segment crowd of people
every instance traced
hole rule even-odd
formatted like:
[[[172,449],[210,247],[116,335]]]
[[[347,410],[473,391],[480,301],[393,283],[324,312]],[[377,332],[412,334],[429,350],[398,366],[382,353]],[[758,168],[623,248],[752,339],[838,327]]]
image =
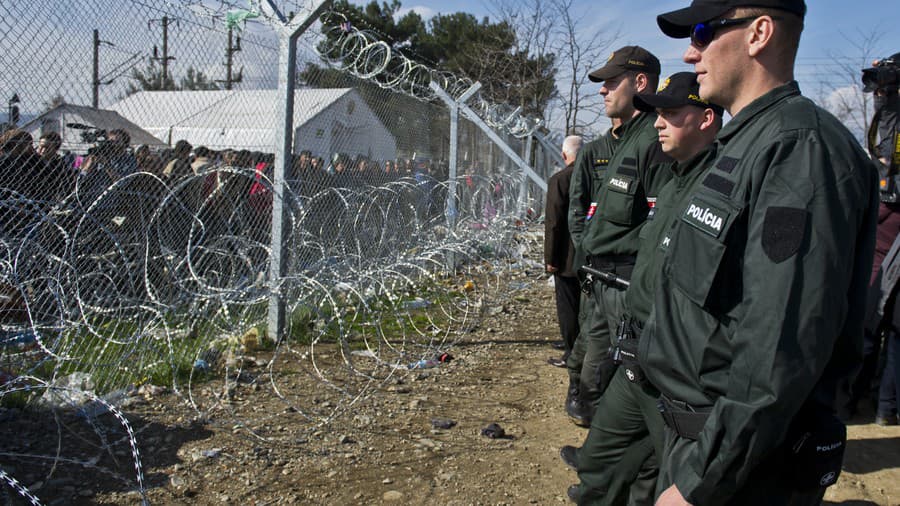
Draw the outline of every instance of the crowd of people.
[[[889,353],[896,354],[897,324],[892,301],[896,290],[878,280],[897,277],[885,266],[899,248],[896,204],[880,202],[879,178],[892,153],[869,155],[838,120],[801,94],[793,69],[807,8],[803,0],[694,0],[689,7],[658,15],[657,25],[668,37],[690,40],[682,58],[695,69],[663,77],[659,59],[641,46],[622,47],[588,77],[599,86],[613,128],[582,146],[579,138],[567,138],[561,153],[569,166],[548,181],[544,260],[555,286],[563,356],[550,358],[549,364],[567,368],[570,381],[564,409],[575,424],[589,429],[582,445],[560,448],[560,460],[578,473],[579,483],[568,488],[568,497],[579,504],[621,505],[820,504],[826,489],[838,480],[847,441],[846,424],[855,417],[855,405],[871,391],[871,360],[863,361],[863,342],[890,342]],[[881,425],[897,425],[897,394],[900,385],[895,356],[886,370],[876,420]],[[897,104],[897,84],[885,93]]]

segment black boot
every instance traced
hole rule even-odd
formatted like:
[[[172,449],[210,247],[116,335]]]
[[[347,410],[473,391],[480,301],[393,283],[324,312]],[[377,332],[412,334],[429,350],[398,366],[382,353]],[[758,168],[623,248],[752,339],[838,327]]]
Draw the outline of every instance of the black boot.
[[[567,413],[576,425],[583,427],[589,427],[591,422],[591,414],[589,408],[581,399],[579,383],[570,379],[570,383],[566,400],[565,408]]]

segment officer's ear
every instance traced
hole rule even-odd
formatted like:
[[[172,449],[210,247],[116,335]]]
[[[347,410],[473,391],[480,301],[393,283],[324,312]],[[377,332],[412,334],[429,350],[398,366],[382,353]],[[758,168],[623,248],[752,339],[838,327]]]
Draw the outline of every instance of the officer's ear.
[[[702,119],[699,129],[702,131],[710,131],[714,134],[718,132],[722,125],[722,119],[721,115],[716,114],[712,108],[704,108]]]
[[[635,87],[637,93],[646,93],[648,89],[649,85],[649,80],[647,75],[641,72],[636,72],[634,78]]]
[[[773,41],[776,28],[774,19],[768,15],[763,15],[756,18],[749,27],[747,32],[748,52],[749,56],[756,57],[767,47],[771,45]]]

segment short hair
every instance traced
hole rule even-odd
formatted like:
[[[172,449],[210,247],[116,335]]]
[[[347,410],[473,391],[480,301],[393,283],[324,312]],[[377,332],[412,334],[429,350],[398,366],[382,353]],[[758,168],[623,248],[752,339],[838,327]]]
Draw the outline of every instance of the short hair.
[[[192,148],[191,144],[187,140],[182,139],[177,141],[174,147],[175,153],[185,153],[189,152]]]
[[[569,136],[564,139],[562,147],[562,151],[573,157],[577,156],[582,146],[583,142],[583,137],[576,135],[572,135],[574,136]]]
[[[652,73],[642,71],[634,70],[626,70],[625,73],[628,77],[634,80],[638,74],[643,74],[647,79],[647,88],[641,93],[655,93],[659,85],[660,76]]]
[[[781,30],[776,30],[776,40],[779,44],[779,59],[786,62],[793,64],[796,58],[802,32],[804,28],[804,21],[802,17],[790,12],[776,8],[754,7],[739,7],[734,10],[734,17],[752,17],[769,16],[773,18],[776,25]]]
[[[123,129],[115,129],[108,132],[108,137],[114,135],[118,138],[120,142],[126,145],[130,145],[131,138],[129,133]]]
[[[207,147],[203,146],[196,146],[198,147],[194,148],[194,153],[196,157],[209,157],[210,155],[210,151]]]
[[[12,128],[0,135],[0,152],[19,154],[27,147],[31,146],[33,142],[33,138],[30,133],[24,131],[16,128]]]
[[[41,135],[40,140],[45,140],[53,147],[58,150],[62,143],[62,139],[59,133],[54,131],[50,131],[45,133]]]

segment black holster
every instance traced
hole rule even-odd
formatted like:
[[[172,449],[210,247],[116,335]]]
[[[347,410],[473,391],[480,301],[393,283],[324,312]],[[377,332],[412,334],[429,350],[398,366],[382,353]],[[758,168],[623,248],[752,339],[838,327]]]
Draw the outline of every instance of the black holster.
[[[666,425],[675,432],[678,436],[692,440],[697,440],[704,427],[707,420],[711,412],[711,408],[697,408],[680,401],[670,399],[662,394],[658,403],[658,408]]]
[[[796,489],[801,491],[827,487],[833,485],[840,476],[847,438],[846,426],[831,410],[822,408],[808,408],[804,407],[791,423],[787,436],[783,444],[788,457]]]
[[[639,340],[642,330],[642,324],[636,319],[625,314],[621,319],[617,331],[616,343],[611,349],[611,353],[614,363],[623,367],[626,378],[631,382],[640,385],[646,384],[647,380],[640,366],[638,358],[638,350]]]

